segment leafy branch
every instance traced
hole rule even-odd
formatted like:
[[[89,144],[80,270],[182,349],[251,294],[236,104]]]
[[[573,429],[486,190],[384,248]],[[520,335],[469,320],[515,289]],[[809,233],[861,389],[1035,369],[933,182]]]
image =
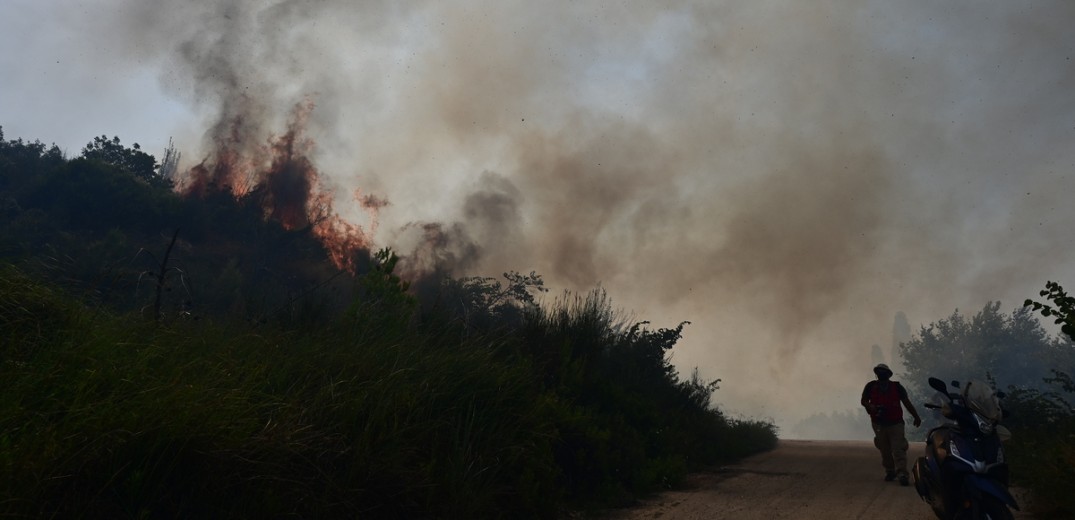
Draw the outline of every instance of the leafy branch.
[[[1039,295],[1053,302],[1054,306],[1028,299],[1024,303],[1024,307],[1032,307],[1034,311],[1040,312],[1042,316],[1054,318],[1054,324],[1061,324],[1061,331],[1070,338],[1075,339],[1075,297],[1069,296],[1060,284],[1052,281],[1048,281],[1045,290],[1040,291]]]

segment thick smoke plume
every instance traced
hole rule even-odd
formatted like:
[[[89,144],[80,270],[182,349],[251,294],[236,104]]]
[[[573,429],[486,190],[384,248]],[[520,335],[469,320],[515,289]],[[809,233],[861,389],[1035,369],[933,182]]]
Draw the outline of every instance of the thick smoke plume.
[[[355,245],[393,246],[406,256],[409,270],[480,274],[536,270],[554,287],[583,291],[600,282],[626,311],[658,323],[693,322],[675,355],[678,366],[725,380],[717,401],[749,414],[782,416],[849,409],[869,374],[870,345],[890,343],[895,313],[903,311],[912,327],[998,299],[1014,307],[1047,280],[1074,276],[1067,197],[1075,188],[1075,35],[1073,2],[758,2],[374,2],[281,0],[151,3],[115,0],[117,32],[136,49],[134,58],[160,64],[165,89],[191,106],[209,132],[184,144],[203,153],[183,188],[195,194],[213,182],[239,194],[263,189],[267,215],[291,226],[320,225],[324,236],[345,236]]]

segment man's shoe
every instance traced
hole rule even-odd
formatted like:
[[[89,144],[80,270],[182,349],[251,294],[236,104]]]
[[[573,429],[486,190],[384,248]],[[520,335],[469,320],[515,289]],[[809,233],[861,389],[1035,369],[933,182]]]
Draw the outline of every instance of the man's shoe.
[[[884,481],[889,482],[894,481],[896,478],[896,473],[894,472],[886,472],[884,479]]]
[[[899,478],[899,484],[904,487],[909,486],[909,480],[907,475],[900,475]]]

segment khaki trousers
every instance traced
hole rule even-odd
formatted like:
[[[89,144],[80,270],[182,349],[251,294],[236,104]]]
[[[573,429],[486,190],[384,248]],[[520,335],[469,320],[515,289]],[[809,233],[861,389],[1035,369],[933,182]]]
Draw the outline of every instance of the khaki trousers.
[[[881,453],[883,466],[887,472],[893,472],[901,476],[908,476],[907,463],[907,452],[909,444],[905,436],[905,428],[903,422],[893,425],[883,426],[873,421],[872,426],[875,434],[874,443]]]

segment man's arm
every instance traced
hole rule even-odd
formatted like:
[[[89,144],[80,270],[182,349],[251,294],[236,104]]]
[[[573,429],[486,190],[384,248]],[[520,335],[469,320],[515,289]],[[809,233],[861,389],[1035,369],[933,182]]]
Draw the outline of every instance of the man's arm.
[[[913,424],[915,428],[921,425],[922,421],[917,411],[911,402],[907,393],[902,387],[902,384],[900,390],[901,401],[905,407],[914,418]]]
[[[871,382],[866,385],[863,390],[861,399],[860,403],[866,410],[868,414],[872,417],[876,411],[876,407],[870,402],[869,398],[869,394]]]

